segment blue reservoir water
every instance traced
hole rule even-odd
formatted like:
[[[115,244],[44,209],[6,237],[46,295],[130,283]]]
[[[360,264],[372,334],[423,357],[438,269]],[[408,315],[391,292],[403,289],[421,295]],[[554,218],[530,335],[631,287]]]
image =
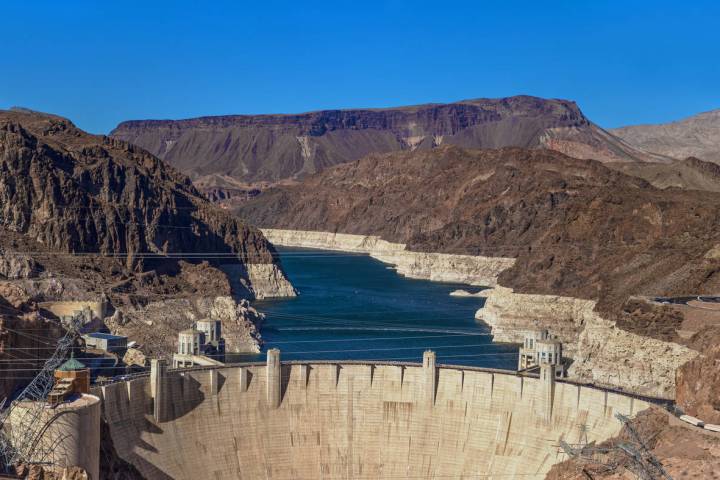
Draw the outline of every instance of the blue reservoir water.
[[[399,275],[385,264],[366,255],[310,249],[279,248],[283,266],[290,280],[299,292],[297,298],[255,302],[254,306],[267,315],[261,331],[265,342],[263,352],[272,347],[280,348],[283,360],[367,359],[409,361],[421,361],[424,349],[436,350],[438,362],[476,366],[515,369],[517,362],[517,346],[492,343],[488,328],[474,319],[474,314],[485,302],[481,298],[449,296],[450,291],[460,288],[477,291],[477,287],[411,279]],[[265,358],[261,354],[253,360]]]

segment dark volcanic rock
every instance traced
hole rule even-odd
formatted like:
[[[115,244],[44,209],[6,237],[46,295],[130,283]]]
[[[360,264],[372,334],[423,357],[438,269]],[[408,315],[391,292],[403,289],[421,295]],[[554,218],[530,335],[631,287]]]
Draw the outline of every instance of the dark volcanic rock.
[[[142,270],[147,254],[204,254],[220,255],[246,263],[273,263],[272,248],[260,232],[213,206],[193,187],[189,179],[144,150],[113,138],[90,135],[78,129],[66,119],[42,114],[18,112],[0,112],[0,228],[22,234],[53,250],[78,254],[90,253],[111,254],[126,258],[126,266]]]
[[[274,249],[259,231],[213,205],[194,188],[189,179],[144,150],[117,139],[88,135],[63,118],[32,112],[0,111],[0,296],[0,365],[0,399],[28,380],[54,347],[52,341],[64,333],[57,318],[36,307],[38,301],[106,299],[114,309],[131,309],[151,301],[164,308],[165,317],[178,317],[182,312],[172,307],[189,303],[188,297],[196,299],[234,294],[249,297],[283,293],[272,290],[285,280],[275,261]],[[155,325],[170,343],[177,337],[177,332]],[[284,292],[290,291],[289,284],[283,282]],[[120,310],[116,310],[115,320],[121,318]],[[219,270],[221,264],[230,274]],[[268,282],[267,271],[274,274]],[[150,330],[145,322],[142,331]]]
[[[441,145],[454,145],[468,148],[531,147],[548,146],[577,157],[611,161],[658,160],[630,146],[591,123],[582,113],[574,102],[519,96],[501,99],[477,99],[448,104],[435,104],[383,109],[349,110],[333,110],[287,115],[261,115],[205,117],[178,121],[162,120],[143,120],[123,122],[111,133],[113,137],[128,141],[146,149],[211,187],[216,175],[226,175],[243,181],[276,180],[300,177],[320,171],[330,166],[356,160],[368,154],[407,150],[425,150]]]
[[[709,162],[693,157],[689,157],[683,160],[678,160],[668,163],[631,162],[623,163],[614,163],[609,166],[625,173],[645,179],[658,188],[679,188],[720,192],[720,164]]]
[[[720,336],[720,327],[708,327],[695,334],[692,339],[692,346],[702,351],[702,355],[687,363],[680,368],[677,373],[677,404],[686,412],[701,419],[707,423],[720,424],[720,345],[716,342]]]

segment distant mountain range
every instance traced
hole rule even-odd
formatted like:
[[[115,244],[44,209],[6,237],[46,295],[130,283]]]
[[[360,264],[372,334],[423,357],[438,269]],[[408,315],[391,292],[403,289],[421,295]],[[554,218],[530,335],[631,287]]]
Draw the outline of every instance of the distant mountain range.
[[[434,104],[382,109],[331,110],[289,115],[242,115],[207,117],[183,120],[139,120],[122,122],[111,132],[111,136],[141,146],[189,175],[200,189],[243,188],[250,183],[302,178],[334,165],[357,160],[369,154],[432,149],[441,145],[453,145],[466,148],[499,148],[503,147],[548,148],[579,158],[589,158],[607,162],[663,162],[669,159],[632,146],[588,120],[573,101],[516,96],[507,98],[466,100],[448,104]]]
[[[638,148],[678,159],[684,159],[688,157],[696,157],[709,162],[720,163],[720,109],[698,114],[678,121],[664,124],[630,126],[609,130],[615,135]]]

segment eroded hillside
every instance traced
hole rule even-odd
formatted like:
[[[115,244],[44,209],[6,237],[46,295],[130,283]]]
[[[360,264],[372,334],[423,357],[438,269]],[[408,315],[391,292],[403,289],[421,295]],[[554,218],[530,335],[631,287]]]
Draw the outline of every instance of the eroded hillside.
[[[663,124],[627,126],[610,130],[612,133],[630,144],[642,149],[678,159],[683,159],[687,157],[698,157],[704,160],[716,163],[720,163],[720,109],[701,113],[678,121]]]

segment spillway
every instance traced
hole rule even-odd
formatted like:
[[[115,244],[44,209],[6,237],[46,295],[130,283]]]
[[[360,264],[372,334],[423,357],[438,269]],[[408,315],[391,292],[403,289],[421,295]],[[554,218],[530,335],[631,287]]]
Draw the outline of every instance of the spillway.
[[[181,371],[155,370],[152,375],[101,387],[96,392],[103,400],[103,410],[117,455],[134,465],[146,478],[285,479],[411,479],[486,478],[542,478],[552,465],[566,458],[558,446],[560,439],[572,443],[601,441],[619,433],[621,426],[614,414],[632,415],[650,406],[646,401],[621,394],[561,381],[523,376],[507,371],[434,365],[434,356],[425,355],[424,364],[347,363],[282,363],[269,355],[268,363]]]

